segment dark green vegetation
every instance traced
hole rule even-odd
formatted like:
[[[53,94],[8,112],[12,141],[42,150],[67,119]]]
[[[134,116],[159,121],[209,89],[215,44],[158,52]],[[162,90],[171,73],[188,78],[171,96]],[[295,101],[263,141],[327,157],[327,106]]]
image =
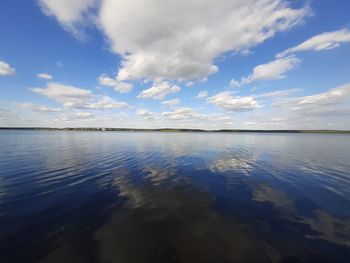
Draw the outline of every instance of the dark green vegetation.
[[[336,134],[350,134],[350,130],[257,130],[235,129],[226,129],[214,130],[192,129],[177,129],[165,128],[155,129],[121,128],[102,128],[82,127],[72,128],[68,127],[64,128],[35,127],[0,127],[0,130],[41,130],[64,131],[119,131],[142,132],[216,132],[249,133],[305,133]]]

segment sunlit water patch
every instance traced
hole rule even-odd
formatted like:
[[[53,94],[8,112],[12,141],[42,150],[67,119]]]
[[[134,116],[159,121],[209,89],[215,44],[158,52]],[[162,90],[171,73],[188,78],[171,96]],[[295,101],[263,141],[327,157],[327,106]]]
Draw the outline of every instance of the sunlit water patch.
[[[349,262],[350,256],[350,135],[284,134],[172,133],[82,132],[0,131],[0,262],[213,262]]]

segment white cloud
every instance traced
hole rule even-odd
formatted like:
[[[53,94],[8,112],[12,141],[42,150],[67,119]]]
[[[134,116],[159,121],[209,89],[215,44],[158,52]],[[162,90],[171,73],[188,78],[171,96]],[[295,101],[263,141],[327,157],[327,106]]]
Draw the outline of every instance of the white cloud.
[[[187,107],[182,107],[184,108],[179,108],[171,112],[163,112],[162,115],[164,117],[167,119],[174,120],[179,120],[192,119],[195,114],[196,114],[194,109]]]
[[[116,84],[116,80],[111,78],[104,74],[103,74],[99,76],[99,80],[98,78],[100,84],[105,86],[114,87]]]
[[[52,75],[45,73],[39,73],[41,74],[37,74],[37,77],[42,79],[51,80],[53,79]]]
[[[90,112],[86,111],[65,111],[52,120],[52,124],[53,123],[62,127],[67,127],[66,122],[69,122],[69,127],[99,127],[97,128],[106,127],[117,127],[121,122],[125,123],[124,112],[110,114],[96,115]]]
[[[259,65],[254,68],[252,73],[251,75],[247,77],[242,79],[241,83],[245,83],[243,84],[249,83],[260,80],[273,80],[280,79],[285,77],[285,73],[291,70],[297,66],[300,62],[301,60],[298,58],[294,56],[290,56],[278,59],[269,62],[268,63]]]
[[[11,75],[15,74],[15,69],[10,66],[10,65],[3,61],[0,61],[0,75]]]
[[[146,120],[153,120],[155,118],[155,114],[149,110],[147,109],[140,109],[136,112],[138,113],[136,114],[140,116]]]
[[[230,86],[233,88],[241,87],[242,85],[243,84],[239,81],[234,79],[231,79],[230,82]]]
[[[206,91],[200,91],[196,97],[196,98],[201,99],[206,98],[208,96],[208,92]]]
[[[286,7],[286,1],[275,0],[263,1],[224,1],[214,2],[210,0],[193,1],[189,2],[184,0],[173,2],[165,1],[154,3],[150,1],[126,4],[121,1],[105,0],[102,4],[100,15],[100,21],[106,34],[110,39],[113,51],[123,55],[124,59],[118,75],[119,80],[145,78],[154,79],[159,77],[164,79],[192,81],[203,79],[219,70],[212,62],[215,58],[228,51],[242,51],[254,46],[273,36],[276,32],[285,30],[301,22],[306,12],[305,8],[297,10]],[[148,7],[142,9],[142,4]]]
[[[306,96],[280,97],[272,103],[272,109],[262,108],[256,111],[250,113],[244,121],[244,125],[249,128],[260,129],[344,129],[348,130],[350,126],[350,119],[347,117],[350,116],[350,83],[345,84],[328,90],[327,91]]]
[[[96,116],[90,112],[80,111],[76,111],[78,112],[65,112],[53,120],[55,122],[65,122],[82,121],[90,121],[95,120]]]
[[[122,109],[130,108],[129,107],[128,103],[124,102],[115,101],[115,100],[108,96],[104,96],[100,97],[101,96],[96,96],[93,100],[89,101],[76,102],[66,103],[65,106],[67,107],[79,109],[103,110]]]
[[[288,98],[278,101],[272,104],[280,110],[286,110],[290,112],[298,113],[304,115],[340,114],[344,115],[350,113],[350,83],[349,83],[333,88],[325,92],[307,96],[300,97]]]
[[[300,105],[306,105],[315,104],[321,106],[321,105],[325,106],[329,105],[338,104],[344,101],[349,101],[350,99],[350,84],[344,84],[344,85],[334,88],[333,88],[326,92],[317,94],[315,95],[305,96],[298,99],[297,104]]]
[[[127,93],[133,90],[133,85],[129,83],[125,82],[118,81],[107,76],[103,74],[99,77],[99,83],[102,85],[111,87],[116,91],[122,93]]]
[[[162,116],[164,120],[179,121],[187,121],[191,122],[204,121],[208,121],[217,122],[228,121],[232,120],[232,117],[223,115],[221,114],[206,114],[198,113],[195,109],[188,107],[181,107],[183,108],[178,108],[173,111],[169,112],[164,112],[163,111]]]
[[[295,93],[301,91],[301,89],[284,89],[286,90],[281,90],[265,93],[259,94],[254,96],[254,97],[259,98],[273,98],[284,97],[288,96],[293,93]]]
[[[71,86],[53,82],[51,82],[47,84],[47,88],[31,88],[31,91],[45,96],[51,99],[58,101],[62,103],[66,102],[68,100],[81,100],[88,99],[93,97],[92,92],[89,90],[79,88]]]
[[[24,103],[19,103],[15,105],[19,105],[22,109],[30,110],[35,112],[50,113],[59,112],[63,109],[51,107],[43,105],[36,104],[28,102]]]
[[[141,116],[144,120],[152,120],[154,124],[159,127],[179,127],[186,128],[195,127],[200,128],[207,127],[211,125],[217,126],[215,125],[219,124],[222,128],[222,125],[232,125],[233,121],[232,116],[226,116],[228,115],[213,113],[209,114],[199,113],[196,109],[188,107],[181,107],[175,109],[172,111],[167,111],[160,113],[156,112],[152,112],[149,110],[144,108],[137,110],[137,115]],[[175,121],[176,125],[174,126]]]
[[[310,51],[308,50],[317,51],[333,49],[338,47],[343,43],[350,43],[350,31],[347,29],[343,29],[338,31],[330,32],[326,32],[315,36],[305,41],[299,45],[286,50],[283,52],[278,54],[277,57],[283,57],[289,54],[302,51]]]
[[[117,109],[122,109],[130,107],[126,102],[122,102],[116,101],[110,97],[106,96],[99,96],[93,93],[89,90],[79,88],[58,83],[51,82],[47,84],[47,88],[31,88],[31,91],[45,96],[58,102],[62,103],[65,108],[84,109],[100,110]]]
[[[180,103],[180,99],[176,98],[175,99],[167,100],[168,101],[164,101],[161,103],[167,106],[170,106],[171,107],[176,105]]]
[[[248,126],[255,125],[255,122],[245,122],[244,124]]]
[[[0,120],[4,119],[9,111],[5,109],[0,108]]]
[[[240,81],[232,79],[230,83],[231,87],[239,87],[246,84],[259,80],[271,80],[280,79],[285,77],[285,73],[291,70],[301,63],[301,59],[291,54],[302,51],[311,50],[317,51],[331,49],[338,47],[342,43],[350,42],[350,31],[346,29],[343,30],[332,32],[327,32],[313,37],[309,39],[297,46],[289,49],[283,52],[276,55],[276,60],[263,64],[256,66],[253,70],[252,74],[247,77],[242,78]]]
[[[241,97],[239,96],[233,97],[231,93],[229,92],[221,92],[207,99],[207,102],[212,104],[220,108],[230,112],[237,112],[253,110],[254,109],[260,107],[260,106],[256,100],[252,97]]]
[[[178,86],[176,85],[172,85],[168,82],[166,81],[164,82],[155,82],[151,88],[141,91],[139,95],[138,94],[138,98],[142,98],[144,99],[151,98],[160,100],[164,99],[166,95],[179,92],[182,89]]]
[[[272,37],[278,32],[287,30],[301,23],[310,10],[306,7],[298,9],[292,8],[287,0],[220,0],[216,1],[208,0],[195,0],[191,1],[183,0],[173,1],[131,0],[126,2],[121,0],[79,0],[75,1],[63,0],[40,0],[41,5],[47,14],[56,16],[57,20],[67,29],[75,33],[80,24],[94,21],[107,37],[110,43],[112,51],[122,56],[122,62],[118,74],[118,81],[146,78],[152,80],[161,79],[191,82],[204,79],[218,71],[218,67],[212,63],[218,57],[227,52],[244,52]],[[91,8],[97,9],[98,17],[94,18]]]
[[[93,6],[99,2],[96,0],[73,0],[75,1],[67,0],[39,0],[39,4],[42,10],[46,15],[50,16],[54,16],[58,21],[66,30],[71,32],[74,36],[81,39],[84,35],[80,29],[86,24],[89,19],[93,20],[94,19],[89,11]]]
[[[73,117],[75,119],[90,119],[94,118],[94,115],[92,113],[88,112],[78,112],[74,114]]]
[[[114,88],[115,90],[120,92],[121,93],[127,93],[131,91],[132,91],[133,87],[133,85],[129,83],[123,82],[117,82],[115,88]]]

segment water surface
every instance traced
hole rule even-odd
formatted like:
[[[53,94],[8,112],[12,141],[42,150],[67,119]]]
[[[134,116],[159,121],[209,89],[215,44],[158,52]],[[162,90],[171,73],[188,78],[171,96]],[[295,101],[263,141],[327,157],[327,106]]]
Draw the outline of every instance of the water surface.
[[[350,135],[310,134],[268,134],[112,132],[24,131],[10,131],[0,131],[0,262],[207,262],[349,262],[350,255]]]

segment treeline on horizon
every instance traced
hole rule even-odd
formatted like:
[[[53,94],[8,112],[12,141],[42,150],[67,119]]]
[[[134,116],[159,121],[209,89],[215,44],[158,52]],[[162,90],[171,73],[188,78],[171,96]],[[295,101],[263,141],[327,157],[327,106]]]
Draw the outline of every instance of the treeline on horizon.
[[[0,127],[0,130],[41,130],[64,131],[119,131],[142,132],[211,132],[216,133],[214,132],[241,133],[313,133],[346,134],[350,134],[350,130],[259,130],[237,129],[221,129],[215,130],[193,129],[177,129],[167,128],[151,129],[143,128],[145,129],[135,128],[102,128],[82,127],[78,127],[74,128],[70,127],[62,128],[40,127]]]

